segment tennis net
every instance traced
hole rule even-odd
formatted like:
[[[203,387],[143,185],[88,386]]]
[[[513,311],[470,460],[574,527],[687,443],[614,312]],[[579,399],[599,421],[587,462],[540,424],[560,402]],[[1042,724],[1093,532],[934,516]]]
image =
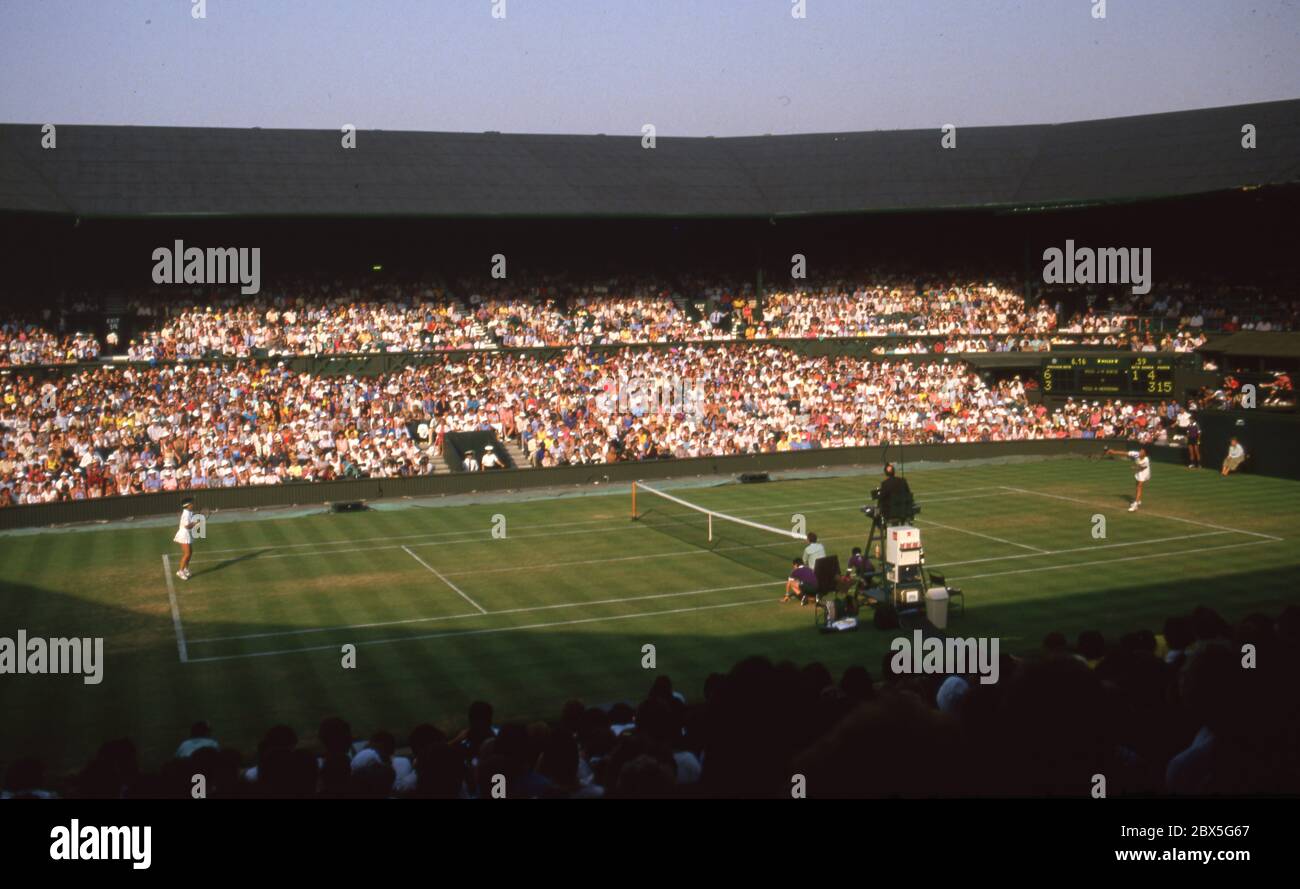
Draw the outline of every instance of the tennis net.
[[[787,575],[793,558],[800,556],[804,539],[800,534],[718,511],[711,510],[640,482],[635,482],[632,491],[633,518],[667,535],[684,542],[706,548],[723,557],[769,576],[783,577]]]

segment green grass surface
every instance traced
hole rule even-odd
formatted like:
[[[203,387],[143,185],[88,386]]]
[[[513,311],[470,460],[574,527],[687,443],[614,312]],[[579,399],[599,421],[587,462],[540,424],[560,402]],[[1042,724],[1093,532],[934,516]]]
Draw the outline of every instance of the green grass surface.
[[[38,754],[56,774],[76,770],[103,740],[126,735],[137,741],[146,767],[169,755],[195,719],[208,719],[223,742],[250,753],[268,726],[287,721],[309,740],[322,716],[343,715],[359,735],[387,727],[400,736],[421,720],[457,729],[471,700],[490,700],[500,720],[554,717],[568,697],[596,703],[640,698],[655,674],[642,668],[642,645],[654,644],[659,669],[690,697],[698,697],[705,677],[750,654],[824,663],[835,673],[858,662],[877,674],[893,634],[872,630],[821,636],[809,608],[779,604],[781,584],[798,543],[724,528],[711,549],[691,523],[631,522],[626,491],[599,496],[274,519],[216,515],[196,549],[191,582],[173,581],[188,660],[181,661],[163,554],[178,558],[169,527],[115,527],[0,538],[0,636],[104,636],[106,678],[97,687],[68,676],[0,676],[0,765],[22,754]],[[1132,476],[1124,461],[1061,460],[912,471],[928,563],[966,591],[967,612],[949,625],[951,634],[999,637],[1004,651],[1033,651],[1047,632],[1158,630],[1166,617],[1208,603],[1231,620],[1299,601],[1300,559],[1292,539],[1300,502],[1298,483],[1157,465],[1142,512],[1126,512]],[[797,512],[843,562],[868,531],[859,508],[874,479],[844,477],[671,489],[691,502],[785,528]],[[343,670],[341,646],[357,645],[357,668]],[[507,537],[491,537],[493,515],[505,516]],[[1096,513],[1108,519],[1105,539],[1091,536]]]

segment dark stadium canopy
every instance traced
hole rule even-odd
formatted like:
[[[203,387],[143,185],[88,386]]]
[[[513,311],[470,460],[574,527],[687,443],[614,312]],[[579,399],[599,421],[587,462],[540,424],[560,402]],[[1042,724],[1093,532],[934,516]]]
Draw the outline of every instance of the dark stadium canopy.
[[[1216,339],[1199,350],[1206,353],[1221,354],[1230,357],[1291,358],[1300,358],[1300,334],[1289,332],[1273,332],[1243,331]]]
[[[655,149],[642,149],[640,136],[572,136],[358,131],[356,149],[344,150],[339,131],[81,126],[57,126],[57,148],[43,150],[40,125],[0,124],[0,210],[94,217],[266,216],[589,217],[764,217],[950,208],[1058,206],[1180,196],[1300,181],[1300,103],[1300,99],[1233,107],[1051,125],[958,128],[956,149],[940,148],[940,129],[725,138],[659,138]],[[1245,123],[1257,127],[1257,149],[1240,146]]]

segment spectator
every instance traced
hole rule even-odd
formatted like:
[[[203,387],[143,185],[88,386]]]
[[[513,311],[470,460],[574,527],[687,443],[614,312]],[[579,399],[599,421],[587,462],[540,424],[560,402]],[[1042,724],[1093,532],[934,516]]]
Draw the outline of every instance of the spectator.
[[[1222,465],[1221,475],[1225,477],[1231,473],[1239,470],[1246,458],[1246,452],[1244,448],[1236,437],[1231,437],[1226,457]]]

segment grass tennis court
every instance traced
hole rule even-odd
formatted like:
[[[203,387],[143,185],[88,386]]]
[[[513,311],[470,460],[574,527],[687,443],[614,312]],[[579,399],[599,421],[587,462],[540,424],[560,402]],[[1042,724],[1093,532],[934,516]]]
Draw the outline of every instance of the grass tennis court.
[[[750,654],[825,663],[836,675],[849,664],[862,663],[876,676],[893,634],[871,629],[825,636],[814,631],[812,609],[777,602],[798,541],[720,530],[711,548],[697,528],[630,521],[630,493],[624,485],[605,495],[289,517],[214,515],[196,551],[189,583],[174,578],[173,526],[118,526],[0,537],[0,635],[105,637],[104,682],[90,687],[74,676],[0,676],[0,764],[34,752],[57,774],[77,769],[106,738],[129,735],[147,763],[167,757],[195,719],[208,719],[222,743],[251,753],[266,727],[286,721],[308,739],[323,716],[343,715],[360,736],[385,727],[401,736],[420,721],[456,730],[472,700],[492,701],[499,720],[553,717],[571,696],[595,704],[640,697],[655,675],[642,667],[642,645],[654,644],[659,669],[690,697],[698,697],[705,677]],[[1126,512],[1133,481],[1126,462],[1065,459],[910,471],[928,563],[966,591],[967,612],[952,620],[950,634],[999,637],[1008,652],[1036,650],[1046,632],[1100,629],[1109,640],[1130,629],[1160,629],[1165,617],[1208,603],[1230,620],[1300,602],[1300,561],[1293,527],[1300,510],[1300,483],[1156,464],[1142,512]],[[798,512],[842,563],[869,531],[859,509],[877,478],[873,475],[690,487],[658,485],[693,503],[785,529]],[[342,668],[344,644],[356,645],[356,669]],[[1097,513],[1108,520],[1104,540],[1091,534]],[[504,516],[505,538],[493,537],[494,516]]]

